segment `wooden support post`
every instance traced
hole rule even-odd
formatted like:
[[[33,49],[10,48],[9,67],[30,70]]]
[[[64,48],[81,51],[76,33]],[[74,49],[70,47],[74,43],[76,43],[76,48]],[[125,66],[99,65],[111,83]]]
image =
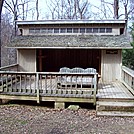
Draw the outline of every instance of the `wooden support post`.
[[[55,109],[64,109],[65,107],[65,103],[63,102],[55,102]]]
[[[39,75],[40,74],[36,73],[36,84],[37,96],[37,103],[40,103],[39,90]]]
[[[39,71],[42,72],[43,70],[43,61],[45,57],[43,54],[43,51],[42,50],[38,50],[39,52],[38,56],[39,62]]]

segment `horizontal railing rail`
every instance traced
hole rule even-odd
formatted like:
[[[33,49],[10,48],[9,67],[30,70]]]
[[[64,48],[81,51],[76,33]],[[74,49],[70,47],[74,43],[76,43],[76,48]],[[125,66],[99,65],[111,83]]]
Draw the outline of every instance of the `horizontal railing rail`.
[[[19,65],[17,64],[11,64],[13,65],[4,66],[0,68],[0,71],[19,71],[18,68]]]
[[[11,71],[7,72],[3,71],[0,71],[0,94],[23,95],[29,95],[36,96],[37,98],[37,102],[41,101],[40,100],[40,97],[44,96],[59,97],[69,97],[86,98],[90,98],[92,99],[94,104],[96,104],[97,81],[97,73],[88,74],[76,73],[72,73],[66,74],[68,73],[50,72],[17,72]]]
[[[123,82],[134,95],[134,70],[132,70],[126,67],[127,66],[122,66],[122,78]]]

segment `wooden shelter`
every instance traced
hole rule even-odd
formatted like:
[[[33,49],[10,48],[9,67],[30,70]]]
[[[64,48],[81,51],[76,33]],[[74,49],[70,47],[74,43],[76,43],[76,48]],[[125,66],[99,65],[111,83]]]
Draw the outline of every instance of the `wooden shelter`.
[[[48,20],[44,21],[18,21],[17,24],[20,31],[20,36],[15,37],[9,45],[8,47],[12,47],[17,48],[18,54],[18,63],[20,67],[20,71],[35,72],[58,72],[61,67],[67,67],[74,68],[72,67],[91,68],[95,68],[101,77],[102,81],[115,81],[121,79],[122,53],[122,49],[130,49],[131,47],[128,38],[124,34],[125,24],[125,20]]]
[[[19,35],[13,38],[10,43],[7,47],[13,48],[17,48],[17,64],[1,68],[0,75],[0,100],[4,99],[15,100],[30,100],[35,101],[36,99],[38,103],[41,101],[55,101],[55,108],[64,108],[66,102],[71,102],[92,103],[96,106],[97,101],[104,101],[103,99],[115,101],[129,101],[131,102],[134,98],[132,92],[134,95],[134,75],[124,67],[122,69],[122,49],[130,49],[132,48],[130,44],[129,39],[124,33],[125,27],[125,20],[46,20],[44,21],[17,21],[19,31]],[[102,109],[100,103],[104,108],[104,104],[99,102],[97,108],[98,110]],[[124,87],[121,81],[123,81],[128,88]]]

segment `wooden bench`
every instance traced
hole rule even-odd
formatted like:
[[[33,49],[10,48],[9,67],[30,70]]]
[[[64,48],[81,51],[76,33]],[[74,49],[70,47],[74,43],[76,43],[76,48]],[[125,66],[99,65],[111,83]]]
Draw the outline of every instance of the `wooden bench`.
[[[92,68],[82,69],[84,68],[73,68],[71,69],[66,67],[62,67],[64,68],[61,68],[59,72],[60,72],[60,75],[57,82],[57,88],[61,90],[62,90],[62,92],[66,91],[66,92],[70,93],[67,95],[71,97],[72,95],[77,96],[81,95],[80,96],[82,97],[87,96],[87,98],[90,98],[92,103],[95,105],[96,105],[96,98],[98,83],[97,77],[98,75],[96,71],[96,69]],[[85,92],[86,91],[88,92]]]
[[[64,68],[61,68],[59,72],[61,73],[61,77],[58,78],[58,83],[57,87],[62,88],[87,88],[97,86],[97,76],[96,69],[92,68],[82,69],[84,68],[73,68],[71,69],[66,67],[62,67]],[[96,75],[96,79],[95,77]]]

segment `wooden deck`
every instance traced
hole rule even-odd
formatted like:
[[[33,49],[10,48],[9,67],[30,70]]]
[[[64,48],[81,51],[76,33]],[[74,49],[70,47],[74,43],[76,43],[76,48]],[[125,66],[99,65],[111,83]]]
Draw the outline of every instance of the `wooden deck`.
[[[98,86],[97,99],[98,100],[103,100],[110,99],[108,100],[114,99],[119,100],[121,99],[128,100],[126,99],[130,100],[134,100],[134,96],[127,88],[124,84],[118,81],[114,82],[108,82],[110,83],[103,82],[99,82]],[[48,96],[50,95],[49,91],[53,90],[54,91],[67,90],[64,88],[57,88],[57,83],[56,79],[51,79],[53,80],[47,80],[47,81],[47,85],[45,80],[43,80],[41,82],[41,87],[39,88],[43,89],[40,91],[40,95],[43,96]],[[23,95],[36,95],[35,86],[36,86],[34,82],[33,81],[31,85],[30,85],[27,83],[28,84],[22,83],[22,89],[19,90],[22,90],[23,92]],[[82,90],[85,94],[85,96],[84,95],[83,98],[90,97],[90,93],[89,95],[87,94],[91,92],[89,91],[91,90],[87,88],[83,89],[77,88],[77,89],[75,89],[73,88],[69,90],[72,91],[72,92],[76,90],[80,92]],[[14,89],[19,89],[19,84],[18,82],[17,87],[15,84],[13,87],[14,92],[16,90]],[[16,92],[16,95],[21,95],[20,92]],[[81,97],[80,95],[76,95],[76,96],[72,95],[71,97],[73,96],[74,97],[79,97],[77,96]],[[46,90],[44,89],[47,89],[48,93],[49,94],[46,94]],[[64,97],[69,97],[70,96],[65,95],[67,96]],[[23,91],[23,89],[26,89],[26,90]],[[52,94],[51,96],[53,96]],[[25,85],[25,88],[24,87]]]
[[[41,85],[40,90],[40,96],[44,97],[46,96],[51,97],[67,97],[86,98],[90,98],[91,96],[91,89],[85,88],[86,89],[76,88],[69,89],[61,88],[60,89],[57,87],[57,83],[56,79],[51,79],[49,80],[42,80],[40,81]],[[115,82],[108,82],[110,83],[99,82],[98,86],[97,97],[97,101],[104,100],[110,100],[108,101],[115,100],[134,100],[134,96],[121,82],[117,81]],[[30,97],[35,96],[37,95],[36,84],[33,79],[33,81],[27,82],[28,83],[22,82],[20,87],[20,83],[16,83],[18,84],[12,86],[12,88],[10,87],[4,89],[3,92],[0,92],[0,96],[3,95],[14,95],[25,96],[25,95]],[[58,96],[58,93],[57,96],[56,96],[56,92],[59,93],[57,92],[61,93],[62,91],[67,92],[65,91],[76,92],[76,91],[80,94],[75,94],[69,95],[66,93],[67,94],[62,94]],[[47,85],[46,83],[47,81]]]
[[[97,73],[88,74],[76,73],[69,74],[55,73],[40,72],[35,73],[21,72],[1,72],[0,87],[0,99],[17,100],[32,100],[36,101],[40,104],[40,101],[53,101],[57,104],[60,102],[64,103],[67,102],[83,102],[92,103],[96,106],[96,101],[97,77]],[[63,78],[69,78],[72,80],[76,80],[76,82],[73,81],[73,84],[70,85],[66,84],[62,87],[60,86],[59,88],[59,78],[60,80]],[[82,84],[83,77],[84,78],[86,77],[91,78],[91,83],[89,80],[88,83],[88,87],[84,87],[86,86]],[[81,81],[77,81],[78,77]],[[94,79],[94,84],[93,82]]]
[[[96,107],[97,115],[111,115],[111,111],[113,116],[119,115],[120,117],[123,112],[124,114],[128,116],[128,114],[134,116],[133,111],[134,113],[134,72],[125,67],[122,70],[122,82],[118,81],[112,82],[105,82],[99,81],[98,85],[96,84],[97,80],[96,74],[64,74],[56,72],[55,73],[51,72],[18,72],[17,65],[12,66],[6,67],[6,70],[0,72],[0,104],[2,101],[1,100],[7,101],[5,100],[26,100],[37,101],[37,103],[40,103],[40,101],[53,101],[55,104],[55,108],[64,108],[66,102],[92,103],[97,106]],[[62,86],[58,87],[58,79],[63,77],[67,78],[68,76],[73,78],[81,78],[80,84],[76,79],[76,84],[75,82],[71,85],[65,84],[62,88]],[[92,81],[88,81],[89,84],[88,87],[83,86],[82,81],[83,83],[82,78],[84,78],[85,77],[90,77]],[[16,70],[16,72],[12,71],[12,67],[14,71],[14,66]],[[94,84],[94,78],[96,82]]]
[[[134,95],[127,89],[128,88],[124,86],[121,82],[117,81],[116,82],[106,83],[101,82],[101,83],[98,84],[98,89],[97,100],[134,100]]]
[[[97,104],[96,101],[98,102],[103,101],[108,102],[112,102],[120,101],[127,102],[131,101],[131,103],[134,99],[134,94],[130,92],[130,89],[126,87],[120,82],[119,81],[106,83],[100,81],[97,86],[96,84],[97,80],[97,74],[87,74],[79,73],[65,74],[57,72],[23,72],[1,71],[0,74],[0,99],[15,100],[29,100],[36,101],[39,103],[41,101],[51,101],[55,102],[56,105],[62,105],[64,108],[64,103],[67,102],[75,102],[92,103],[95,105]],[[68,78],[73,79],[71,80],[76,79],[76,82],[73,82],[73,85],[64,84],[66,85],[62,87],[58,87],[59,82],[58,79],[64,78]],[[91,79],[86,79],[88,83],[88,87],[83,84],[83,78],[87,78],[88,77]],[[130,85],[132,88],[131,92],[132,91],[134,90],[133,88],[134,78],[132,77]],[[79,81],[78,83],[78,78],[80,78]]]

